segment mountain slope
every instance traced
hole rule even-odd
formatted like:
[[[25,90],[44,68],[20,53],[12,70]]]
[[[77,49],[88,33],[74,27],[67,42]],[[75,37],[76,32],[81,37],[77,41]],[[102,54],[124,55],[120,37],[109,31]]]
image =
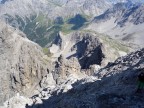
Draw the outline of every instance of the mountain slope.
[[[99,65],[103,67],[104,66],[109,62],[115,60],[117,57],[125,55],[130,51],[129,47],[125,46],[124,44],[111,39],[106,36],[94,32],[86,31],[80,31],[78,32],[73,32],[69,34],[66,35],[61,32],[58,35],[50,48],[50,52],[54,55],[50,56],[53,58],[56,58],[60,56],[62,54],[65,58],[69,59],[73,57],[76,57],[78,60],[80,64],[82,69],[86,69],[90,67],[90,65],[94,65],[95,64]]]
[[[40,1],[32,0],[33,1],[27,0],[22,1],[20,0],[4,0],[0,5],[0,17],[4,22],[0,21],[0,86],[0,108],[10,108],[8,107],[17,108],[29,108],[33,107],[40,108],[110,108],[120,108],[124,107],[129,108],[135,108],[144,106],[143,102],[144,100],[143,96],[135,94],[137,86],[137,77],[140,72],[140,70],[144,68],[144,48],[124,56],[126,54],[130,52],[129,47],[136,48],[144,45],[142,34],[143,33],[144,19],[143,11],[144,5],[139,3],[132,4],[136,1],[124,0],[79,0],[38,0]],[[51,46],[47,43],[53,43],[50,48],[42,48],[34,42],[38,43],[44,47]],[[3,102],[5,106],[1,106]],[[29,37],[32,41],[28,40]],[[115,60],[118,56],[119,58]]]
[[[85,0],[73,0],[75,1],[67,0],[52,0],[54,1],[48,0],[43,0],[35,1],[37,0],[30,1],[26,0],[21,2],[18,0],[11,0],[13,1],[8,1],[3,5],[1,5],[1,15],[5,14],[6,13],[10,15],[15,15],[24,16],[30,14],[32,14],[34,12],[39,13],[37,12],[43,11],[47,14],[48,14],[50,18],[54,17],[63,16],[69,16],[73,15],[77,13],[81,13],[83,12],[87,15],[92,15],[94,14],[89,13],[93,11],[95,15],[96,14],[99,14],[99,12],[102,12],[111,6],[106,2],[108,1],[91,0],[88,2]],[[14,8],[17,7],[17,9]],[[5,9],[5,11],[2,10]],[[13,9],[13,13],[12,11]],[[9,8],[10,7],[12,8]]]
[[[7,99],[12,97],[13,96],[17,93],[18,93],[29,96],[33,95],[33,89],[39,86],[39,82],[49,71],[50,61],[48,61],[48,59],[43,53],[41,47],[37,45],[37,44],[30,41],[26,38],[25,34],[17,30],[16,30],[3,22],[0,22],[1,25],[0,30],[0,76],[0,85],[1,83],[0,90],[0,104],[1,104],[7,100]]]
[[[99,71],[95,71],[95,75],[96,79],[85,78],[81,80],[76,82],[72,85],[74,87],[65,93],[53,94],[53,96],[48,99],[43,101],[41,104],[36,104],[32,106],[37,106],[37,108],[47,108],[48,105],[50,108],[54,108],[58,107],[63,108],[80,108],[78,107],[87,108],[110,108],[112,107],[117,108],[121,108],[123,107],[128,108],[132,107],[135,108],[139,107],[143,107],[144,103],[143,104],[144,99],[142,94],[135,94],[137,87],[137,77],[140,72],[141,69],[144,68],[144,63],[143,65],[144,59],[144,49],[141,49],[141,50],[134,52],[123,57],[118,58],[116,61],[104,68]]]
[[[133,5],[122,4],[120,3],[121,4],[116,4],[113,8],[109,9],[103,14],[99,16],[95,17],[95,18],[92,22],[88,28],[88,29],[92,29],[98,32],[107,34],[113,38],[116,39],[122,40],[126,42],[128,42],[133,46],[137,46],[142,47],[144,44],[142,40],[143,40],[143,35],[144,19],[143,21],[144,13],[144,6],[143,4]]]
[[[14,27],[18,28],[26,34],[29,39],[35,42],[44,47],[45,46],[53,40],[58,32],[62,30],[67,32],[67,28],[73,29],[70,27],[74,24],[69,24],[68,21],[75,17],[78,13],[79,14],[88,20],[94,17],[94,16],[102,14],[103,12],[112,6],[113,2],[111,2],[103,0],[88,0],[90,1],[84,0],[38,0],[40,1],[34,0],[31,1],[27,0],[22,1],[20,0],[12,0],[8,1],[7,0],[4,4],[0,4],[0,18],[4,20],[8,23]],[[59,19],[60,17],[64,23],[65,24],[60,25],[56,23],[55,25],[55,20]]]
[[[130,22],[126,20],[129,18],[128,17],[132,18],[133,19],[128,19],[133,21],[138,20],[133,18],[136,16],[140,17],[138,21],[134,22],[137,24],[142,23],[143,17],[136,14],[134,13],[138,13],[141,11],[140,15],[141,13],[142,15],[142,9],[140,9],[136,12],[132,12],[134,8],[134,10],[136,10],[136,6],[132,4],[136,4],[139,5],[144,1],[124,0],[92,0],[86,1],[88,0],[38,0],[40,1],[34,0],[31,1],[27,0],[22,1],[20,0],[10,0],[6,1],[2,1],[4,2],[0,5],[0,19],[4,20],[12,26],[16,28],[18,28],[26,34],[29,39],[37,43],[43,47],[48,46],[48,42],[49,43],[54,40],[54,39],[59,31],[68,32],[70,32],[74,30],[78,30],[85,26],[92,19],[96,16],[100,15],[101,16],[95,18],[98,22],[101,22],[101,20],[107,20],[105,23],[91,24],[90,30],[91,29],[96,29],[97,32],[103,33],[107,32],[108,35],[114,36],[126,34],[120,38],[131,37],[128,35],[132,35],[132,38],[139,33],[142,34],[141,30],[137,31],[136,28],[141,28],[144,26],[134,26],[130,24],[132,23],[126,25],[125,29],[129,29],[123,32],[121,31],[124,29],[120,29],[119,30],[119,26],[121,26],[125,24],[125,22]],[[80,20],[84,19],[86,20],[83,24],[78,27],[80,28],[73,28],[74,23],[70,23],[69,21],[73,19]],[[138,36],[138,40],[137,38],[133,43],[139,42],[141,44],[140,40],[141,36]],[[130,30],[131,29],[137,32],[129,32]],[[81,15],[80,19],[76,17],[78,16],[76,15]],[[110,16],[107,18],[103,18],[102,16]],[[117,17],[113,19],[112,18],[111,16]],[[110,8],[114,5],[116,5],[112,8]],[[117,15],[118,12],[121,15]],[[130,29],[128,28],[127,26],[130,26]],[[112,29],[117,29],[113,31]],[[112,20],[108,20],[106,19],[110,19]]]

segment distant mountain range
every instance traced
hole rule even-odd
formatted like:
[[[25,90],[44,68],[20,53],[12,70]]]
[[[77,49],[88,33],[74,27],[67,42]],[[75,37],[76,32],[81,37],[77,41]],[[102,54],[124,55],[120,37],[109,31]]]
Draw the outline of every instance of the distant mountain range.
[[[119,4],[115,4],[113,7],[109,9],[105,12],[99,16],[96,16],[89,26],[88,29],[93,30],[98,32],[107,34],[113,38],[121,40],[133,44],[132,46],[136,46],[137,45],[141,47],[143,47],[144,43],[142,40],[143,40],[143,36],[144,18],[144,4],[135,4],[121,3],[117,3]]]
[[[33,1],[25,0],[24,1],[18,0],[2,0],[0,6],[0,19],[2,19],[14,27],[18,28],[26,34],[29,39],[35,42],[44,47],[44,46],[48,46],[48,42],[49,44],[55,38],[57,34],[61,31],[67,34],[74,30],[73,27],[75,24],[77,30],[89,26],[88,29],[107,34],[111,36],[112,37],[117,37],[123,40],[129,40],[130,35],[136,34],[136,36],[138,32],[142,34],[142,33],[138,31],[132,30],[133,32],[130,30],[135,28],[132,24],[132,28],[128,28],[129,24],[126,23],[128,22],[135,25],[136,27],[141,26],[140,28],[142,28],[141,24],[143,23],[143,0],[88,0],[35,0],[31,0]],[[70,23],[71,19],[74,19],[78,22],[71,22]],[[128,30],[124,32],[122,32],[123,28]],[[77,17],[78,14],[81,17]],[[137,41],[133,42],[137,44]],[[112,22],[110,21],[114,18]],[[90,24],[88,23],[91,22]],[[113,30],[116,29],[118,30]]]
[[[137,77],[144,67],[144,48],[140,49],[138,48],[144,47],[144,6],[143,1],[129,0],[2,0],[0,6],[0,83],[0,108],[45,108],[113,108],[131,108],[129,107],[136,108],[138,107],[143,108],[144,104],[143,101],[144,97],[135,93],[137,89]],[[139,49],[137,52],[131,52],[138,49]]]

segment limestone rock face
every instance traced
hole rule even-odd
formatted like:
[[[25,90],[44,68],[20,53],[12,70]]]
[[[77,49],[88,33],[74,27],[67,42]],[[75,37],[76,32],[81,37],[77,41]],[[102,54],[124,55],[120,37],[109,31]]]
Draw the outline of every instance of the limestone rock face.
[[[73,48],[76,48],[77,52],[77,56],[79,59],[80,65],[81,63],[81,68],[89,68],[90,65],[96,64],[101,65],[102,60],[105,58],[104,49],[103,51],[103,46],[99,39],[93,35],[88,33],[84,33],[86,34],[74,34],[80,36],[82,35],[83,36],[79,38],[82,38],[71,48],[75,47]]]
[[[19,96],[21,95],[17,93],[16,95],[4,103],[4,106],[0,107],[1,108],[25,108],[27,103],[28,106],[29,104],[30,106],[33,102],[31,99],[23,96]]]
[[[44,54],[42,53],[42,49],[36,44],[28,40],[24,34],[17,30],[16,30],[2,22],[0,22],[1,25],[0,30],[0,86],[0,103],[2,103],[7,99],[10,97],[12,97],[15,93],[20,92],[20,94],[28,95],[29,96],[33,94],[33,89],[37,86],[39,85],[39,81],[47,74],[49,70],[48,67],[48,62],[46,58],[44,58]]]
[[[68,91],[64,93],[56,94],[55,94],[45,101],[43,101],[44,103],[37,105],[35,105],[39,108],[47,108],[48,105],[51,108],[61,107],[62,108],[81,108],[79,107],[86,108],[106,108],[117,107],[121,108],[124,107],[128,108],[131,107],[135,108],[139,107],[142,108],[144,105],[143,100],[144,102],[144,98],[143,93],[137,94],[136,95],[137,85],[137,77],[140,72],[139,70],[144,68],[144,49],[142,49],[135,52],[131,53],[126,56],[118,58],[116,61],[110,64],[98,71],[96,71],[94,76],[92,77],[86,77],[72,84],[72,88]]]
[[[122,47],[118,44],[114,42],[110,42],[107,40],[103,39],[101,35],[96,33],[86,32],[75,32],[65,35],[61,32],[60,32],[50,48],[50,52],[54,54],[53,55],[52,57],[56,58],[60,56],[60,54],[62,54],[64,58],[69,59],[73,57],[77,58],[80,65],[82,69],[86,69],[90,68],[90,65],[99,65],[103,67],[107,65],[108,62],[113,61],[118,57],[121,56],[119,52],[123,52],[122,49],[117,49],[120,47]],[[115,46],[112,46],[111,48],[111,44],[112,44],[114,43],[117,45]],[[116,47],[117,46],[118,46],[118,48]],[[122,48],[124,49],[123,46]]]
[[[55,64],[55,68],[52,72],[52,73],[48,71],[47,76],[43,77],[40,83],[41,89],[39,92],[38,90],[36,95],[32,96],[33,105],[27,105],[31,108],[35,107],[40,108],[47,108],[48,105],[51,108],[55,108],[59,107],[64,108],[103,108],[115,107],[120,106],[120,108],[125,106],[128,108],[130,107],[137,108],[138,106],[143,107],[143,95],[139,95],[135,94],[135,92],[137,88],[137,77],[140,72],[139,69],[140,69],[144,68],[144,63],[143,65],[144,57],[144,49],[141,49],[141,50],[134,52],[131,53],[126,56],[120,57],[114,62],[109,63],[106,67],[100,69],[100,65],[90,65],[90,69],[81,70],[81,66],[78,59],[75,57],[71,57],[67,59],[62,55],[59,56]],[[31,104],[31,98],[27,103]],[[16,99],[18,98],[13,98]]]
[[[81,73],[81,67],[79,63],[77,58],[73,57],[68,60],[66,59],[61,55],[58,59],[58,61],[56,62],[54,74],[55,78],[53,79],[55,79],[57,83],[59,83],[64,80],[68,78],[69,78],[70,75],[72,75],[76,77],[80,77],[79,78],[84,76],[84,73]]]

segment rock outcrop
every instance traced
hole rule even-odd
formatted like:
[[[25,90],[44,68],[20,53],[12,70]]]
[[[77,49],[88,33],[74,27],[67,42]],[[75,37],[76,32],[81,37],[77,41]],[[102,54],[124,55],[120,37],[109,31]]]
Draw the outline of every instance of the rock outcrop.
[[[143,65],[144,59],[144,49],[140,50],[132,53],[126,56],[118,58],[116,61],[110,64],[106,67],[100,70],[95,72],[95,79],[92,79],[92,77],[86,77],[83,79],[72,84],[72,89],[64,93],[57,94],[52,96],[41,104],[37,105],[33,105],[38,107],[36,108],[45,108],[48,106],[51,108],[57,108],[55,107],[66,108],[81,108],[79,107],[86,108],[110,108],[112,107],[117,108],[121,108],[123,107],[128,108],[132,107],[135,108],[139,107],[142,108],[144,105],[143,101],[144,101],[143,97],[144,98],[143,94],[137,94],[135,93],[137,88],[137,77],[140,72],[139,70],[144,68],[144,63]]]
[[[87,108],[101,108],[118,107],[116,106],[125,107],[134,107],[143,106],[143,96],[138,96],[135,92],[137,88],[137,76],[139,73],[139,69],[144,68],[144,49],[141,50],[131,53],[126,56],[120,57],[114,62],[109,63],[106,67],[100,69],[100,66],[95,64],[94,65],[90,65],[88,69],[82,69],[78,59],[74,56],[67,59],[64,55],[60,55],[55,63],[52,64],[56,67],[51,71],[47,70],[49,69],[45,64],[41,64],[47,68],[43,69],[46,71],[44,77],[42,73],[39,73],[41,77],[37,76],[31,77],[33,79],[27,81],[32,81],[39,82],[39,87],[34,87],[33,89],[32,83],[28,83],[28,85],[23,85],[25,88],[30,87],[34,95],[30,98],[20,96],[16,96],[12,98],[5,102],[5,106],[7,108],[8,104],[16,106],[18,105],[22,107],[31,108],[35,107],[40,108],[47,108],[47,106],[51,108],[57,108],[55,107],[65,108],[69,107],[70,108],[80,108],[78,107]],[[94,38],[89,35],[80,36],[77,38],[72,38],[71,43],[77,41],[77,42],[88,43],[85,48],[91,51],[91,46],[94,47],[100,42],[95,41],[96,43],[93,42],[93,40],[98,38]],[[69,47],[70,51],[75,50],[76,47]],[[87,50],[84,50],[83,54],[87,53]],[[37,60],[41,60],[40,58],[45,58],[42,56]],[[19,38],[21,38],[25,40],[24,36]],[[15,103],[15,101],[21,103],[21,104]],[[38,80],[31,80],[36,78]],[[22,88],[21,91],[26,90]],[[42,63],[44,62],[36,61],[38,62]],[[30,77],[27,76],[25,79]],[[20,101],[22,98],[23,102]],[[76,44],[71,44],[73,46]],[[42,70],[39,72],[43,72]],[[12,99],[13,101],[14,103],[12,103]],[[22,87],[21,86],[16,87]],[[2,40],[3,42],[3,37]],[[20,72],[22,71],[17,71]],[[34,74],[29,74],[32,75]]]
[[[52,53],[51,58],[43,54],[43,51],[41,47],[35,43],[28,40],[25,34],[16,29],[9,26],[3,22],[0,21],[0,85],[0,108],[55,108],[112,108],[110,107],[119,108],[134,108],[143,107],[144,98],[143,94],[135,94],[137,87],[137,77],[140,72],[139,70],[144,68],[144,49],[131,53],[126,56],[123,56],[130,51],[124,44],[110,38],[106,35],[100,34],[95,32],[95,29],[102,33],[108,32],[118,39],[127,40],[131,39],[133,35],[126,31],[138,32],[139,30],[132,27],[134,26],[143,27],[144,20],[143,17],[143,11],[144,5],[134,5],[129,1],[125,3],[126,0],[114,6],[114,7],[108,10],[103,14],[97,17],[90,23],[87,23],[94,15],[98,15],[102,13],[113,5],[121,0],[76,0],[72,1],[72,0],[27,0],[22,1],[20,0],[3,0],[0,6],[0,19],[2,18],[15,27],[20,29],[29,35],[32,40],[36,42],[39,41],[44,47],[50,41],[49,38],[53,38],[57,32],[60,32],[50,48],[50,52]],[[73,32],[75,24],[70,21],[76,17],[77,21],[83,20],[85,21],[79,24],[76,20],[76,25],[80,26],[81,31]],[[85,30],[81,27],[85,27],[91,23],[100,25],[90,26],[94,31]],[[133,28],[132,30],[122,28],[128,23],[134,24],[128,28]],[[66,18],[66,23],[62,20],[69,16],[68,20]],[[66,34],[58,31],[61,30],[66,31]],[[139,37],[140,42],[143,42],[141,37]],[[56,29],[56,33],[53,33],[53,29]],[[116,35],[116,34],[124,35],[122,37]],[[115,61],[114,61],[117,57],[121,57]],[[90,14],[91,18],[87,18]],[[110,26],[112,21],[113,26]],[[2,102],[5,105],[1,106]],[[105,26],[101,25],[102,22]],[[111,30],[116,33],[110,32]],[[71,27],[73,23],[74,27]],[[67,24],[71,28],[67,27]],[[48,36],[50,32],[51,36]],[[45,48],[48,54],[47,49]],[[68,28],[68,30],[64,28]],[[118,33],[116,29],[118,29]]]
[[[1,104],[9,98],[15,95],[15,93],[19,93],[24,95],[31,96],[33,95],[33,91],[38,85],[39,87],[39,81],[48,74],[50,68],[50,64],[46,56],[43,54],[42,49],[41,47],[34,43],[28,40],[25,35],[21,32],[9,26],[2,22],[0,22],[1,25],[0,30],[0,86],[0,102]]]
[[[56,63],[54,72],[55,76],[54,74],[55,78],[53,79],[55,79],[57,84],[60,84],[62,80],[66,80],[70,75],[72,75],[78,78],[80,78],[84,76],[84,73],[81,73],[81,67],[79,63],[77,58],[73,57],[68,60],[67,60],[61,55],[58,59],[58,61]]]
[[[113,42],[115,41],[109,42],[108,38],[107,40],[100,34],[93,33],[89,32],[77,32],[71,33],[67,35],[65,35],[61,32],[60,32],[50,48],[50,52],[54,54],[53,55],[52,57],[59,57],[61,53],[64,57],[65,58],[69,59],[72,57],[76,57],[78,60],[82,69],[87,69],[91,66],[89,65],[95,65],[93,64],[99,65],[103,67],[103,66],[107,65],[108,62],[113,61],[118,57],[121,56],[120,52],[122,52],[127,53],[121,50],[125,49],[129,49],[127,47],[123,47],[123,46],[119,43]],[[113,44],[116,46],[111,46],[111,44]],[[119,47],[121,47],[122,46],[122,48],[120,50]],[[118,46],[118,49],[117,47]]]
[[[27,98],[23,96],[19,96],[21,95],[18,93],[10,99],[6,101],[2,107],[0,105],[0,108],[26,108],[26,103],[28,105],[32,105],[33,103],[32,99],[31,99],[27,97]]]
[[[84,69],[89,68],[89,66],[95,64],[99,65],[103,65],[102,62],[102,60],[103,62],[105,58],[105,54],[103,45],[98,38],[91,34],[87,33],[85,34],[76,34],[74,35],[80,37],[80,38],[76,44],[72,47],[72,49],[76,48],[76,50],[77,56],[81,65],[81,68]]]

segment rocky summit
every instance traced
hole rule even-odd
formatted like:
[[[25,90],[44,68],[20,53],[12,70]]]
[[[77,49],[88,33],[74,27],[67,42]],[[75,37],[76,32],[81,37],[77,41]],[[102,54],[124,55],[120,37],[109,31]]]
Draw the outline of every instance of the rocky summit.
[[[73,57],[76,57],[78,60],[80,64],[82,69],[87,69],[92,65],[96,64],[103,67],[104,66],[110,61],[114,61],[117,57],[124,55],[126,55],[130,50],[131,49],[127,46],[124,46],[123,43],[118,42],[110,39],[107,37],[106,39],[102,34],[87,32],[89,31],[81,31],[77,32],[74,32],[70,34],[66,35],[64,35],[61,31],[57,36],[50,48],[50,51],[53,55],[52,56],[52,58],[58,57],[62,54],[65,58],[69,59]],[[114,44],[111,44],[112,43]],[[113,46],[115,47],[112,47]]]
[[[143,81],[140,79],[143,77],[141,73],[144,71],[144,51],[143,44],[144,46],[143,37],[144,15],[143,7],[144,9],[144,0],[135,0],[0,0],[0,108],[144,108],[144,92]]]

